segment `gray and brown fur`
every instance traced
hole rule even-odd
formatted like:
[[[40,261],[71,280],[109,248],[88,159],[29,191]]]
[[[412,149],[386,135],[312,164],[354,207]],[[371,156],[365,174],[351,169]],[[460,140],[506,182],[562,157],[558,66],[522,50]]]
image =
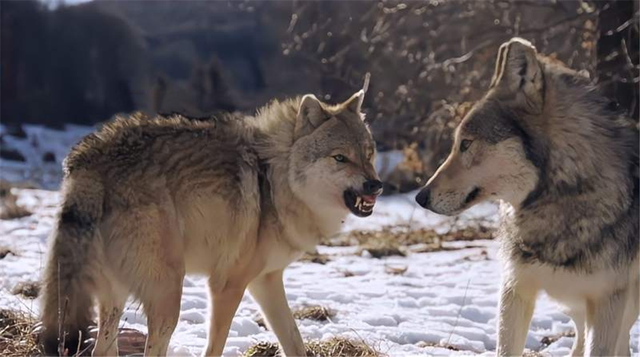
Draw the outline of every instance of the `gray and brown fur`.
[[[474,107],[457,128],[451,155],[415,198],[421,205],[438,213],[452,215],[483,201],[496,200],[501,201],[501,253],[504,263],[497,351],[499,355],[521,355],[537,292],[543,290],[564,305],[575,323],[577,332],[572,355],[629,355],[629,330],[637,318],[640,293],[639,273],[638,196],[638,132],[634,122],[615,110],[586,77],[540,54],[526,40],[514,39],[501,46],[496,63],[496,71],[488,93]]]
[[[373,167],[374,143],[360,110],[364,94],[361,90],[344,103],[333,106],[320,102],[313,95],[268,104],[254,116],[224,115],[208,120],[191,120],[178,116],[153,118],[138,114],[115,119],[77,144],[65,160],[62,207],[52,239],[44,280],[42,307],[43,332],[42,341],[48,354],[75,353],[93,319],[93,302],[98,304],[98,334],[92,355],[116,355],[118,323],[126,300],[130,295],[141,302],[148,321],[149,332],[144,355],[164,355],[179,315],[183,277],[189,273],[208,275],[212,306],[208,344],[204,350],[204,355],[218,355],[222,353],[231,321],[246,287],[258,303],[287,355],[305,355],[304,345],[287,304],[282,278],[282,270],[306,251],[312,250],[321,238],[335,234],[352,207],[347,207],[343,197],[345,191],[375,195],[381,192],[363,192],[379,179]],[[334,157],[339,154],[349,159],[341,163]]]

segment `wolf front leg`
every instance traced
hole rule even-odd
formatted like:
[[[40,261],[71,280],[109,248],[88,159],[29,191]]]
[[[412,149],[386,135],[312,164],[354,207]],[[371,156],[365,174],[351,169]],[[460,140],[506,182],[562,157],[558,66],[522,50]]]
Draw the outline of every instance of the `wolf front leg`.
[[[588,328],[586,340],[585,357],[594,356],[615,356],[618,339],[626,334],[621,333],[627,299],[630,295],[627,288],[626,288],[607,295],[597,300],[587,302],[587,328]],[[628,350],[625,355],[629,354]]]
[[[518,284],[506,278],[502,285],[499,306],[499,318],[498,327],[497,356],[521,356],[523,352],[529,325],[535,305],[536,290],[528,289],[524,289]]]
[[[241,301],[245,290],[245,286],[237,287],[228,287],[221,291],[216,291],[212,288],[214,285],[210,280],[209,284],[212,304],[208,340],[207,347],[202,356],[220,356],[224,348],[232,320]]]
[[[618,338],[616,353],[617,356],[630,356],[630,348],[629,344],[630,340],[630,331],[638,317],[640,313],[640,280],[637,279],[627,290],[627,303],[624,315],[621,333]]]
[[[575,325],[575,337],[570,356],[573,357],[582,357],[584,353],[585,336],[586,328],[585,330],[586,318],[586,311],[582,309],[578,311],[573,311],[569,313]]]
[[[276,335],[282,347],[284,354],[289,357],[296,356],[306,356],[306,350],[301,336],[287,302],[283,282],[283,271],[279,270],[259,277],[249,284],[249,290],[252,296],[260,306],[268,324]]]

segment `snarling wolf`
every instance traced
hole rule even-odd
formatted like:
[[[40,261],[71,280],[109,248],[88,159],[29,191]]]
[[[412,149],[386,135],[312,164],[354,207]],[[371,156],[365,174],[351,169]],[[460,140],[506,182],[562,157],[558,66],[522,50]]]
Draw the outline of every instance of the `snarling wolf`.
[[[502,45],[498,54],[495,73],[489,91],[471,110],[456,129],[453,148],[447,159],[416,197],[420,205],[437,213],[454,215],[482,201],[500,200],[500,232],[501,254],[504,265],[500,298],[497,354],[501,356],[522,354],[537,293],[542,290],[566,307],[576,326],[576,335],[572,355],[602,356],[629,355],[629,331],[638,316],[640,283],[638,218],[638,133],[636,125],[615,110],[586,77],[536,52],[529,42],[516,38]]]
[[[98,306],[98,331],[92,355],[117,355],[118,322],[129,295],[141,302],[148,324],[148,334],[144,354],[151,356],[165,355],[171,335],[178,321],[184,274],[194,273],[208,276],[211,301],[211,313],[208,342],[203,355],[221,355],[230,325],[246,287],[257,302],[287,356],[305,356],[305,347],[287,303],[283,283],[283,269],[306,251],[314,250],[320,239],[336,233],[349,212],[361,217],[370,216],[382,187],[373,165],[375,145],[361,110],[364,92],[360,90],[344,103],[329,106],[312,95],[268,104],[253,116],[225,115],[207,120],[189,120],[178,115],[170,117],[150,117],[140,114],[115,119],[84,139],[74,147],[64,162],[63,198],[44,274],[44,291],[42,303],[43,343],[48,354],[75,353],[91,322],[94,298]]]

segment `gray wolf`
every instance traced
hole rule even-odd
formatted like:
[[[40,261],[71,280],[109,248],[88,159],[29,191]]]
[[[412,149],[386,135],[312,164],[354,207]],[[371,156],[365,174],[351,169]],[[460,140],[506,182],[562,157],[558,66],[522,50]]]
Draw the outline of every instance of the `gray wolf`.
[[[76,352],[91,322],[94,299],[98,306],[98,330],[93,355],[115,355],[118,324],[126,299],[131,295],[141,303],[148,322],[148,335],[144,353],[148,356],[165,355],[171,335],[178,321],[183,279],[186,273],[203,274],[209,277],[211,312],[208,342],[203,355],[218,355],[222,353],[232,319],[247,287],[288,356],[306,355],[304,344],[287,303],[282,279],[283,269],[306,251],[312,251],[321,238],[335,234],[349,212],[361,217],[370,216],[382,187],[374,167],[375,145],[361,110],[364,92],[360,91],[343,103],[329,106],[311,95],[268,104],[254,116],[224,115],[208,120],[189,120],[179,115],[153,118],[140,114],[115,119],[79,142],[65,159],[61,209],[51,243],[44,279],[44,290],[42,303],[43,343],[48,354]]]
[[[516,38],[500,46],[494,76],[489,90],[465,117],[455,131],[453,148],[447,159],[416,197],[420,205],[437,213],[454,215],[482,201],[500,200],[500,253],[504,266],[499,307],[497,354],[501,356],[522,354],[537,293],[542,290],[563,305],[575,323],[576,335],[572,355],[600,356],[629,355],[629,331],[638,316],[640,283],[638,220],[638,130],[626,117],[615,111],[586,77],[538,53],[529,42]]]

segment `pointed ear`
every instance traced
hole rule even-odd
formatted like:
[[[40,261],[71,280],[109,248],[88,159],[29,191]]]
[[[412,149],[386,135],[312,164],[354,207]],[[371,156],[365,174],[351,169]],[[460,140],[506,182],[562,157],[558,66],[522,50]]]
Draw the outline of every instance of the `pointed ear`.
[[[295,130],[295,139],[307,135],[317,128],[325,121],[331,117],[324,109],[321,102],[312,94],[308,94],[302,97],[297,116],[297,120]]]
[[[495,71],[490,87],[508,94],[515,95],[517,100],[522,101],[528,110],[534,113],[540,113],[544,106],[544,77],[541,65],[537,59],[537,52],[530,42],[520,38],[514,38],[500,46],[498,54]]]
[[[361,109],[364,99],[364,94],[365,94],[363,90],[360,90],[354,94],[346,101],[342,104],[343,108],[357,114],[361,114]]]

